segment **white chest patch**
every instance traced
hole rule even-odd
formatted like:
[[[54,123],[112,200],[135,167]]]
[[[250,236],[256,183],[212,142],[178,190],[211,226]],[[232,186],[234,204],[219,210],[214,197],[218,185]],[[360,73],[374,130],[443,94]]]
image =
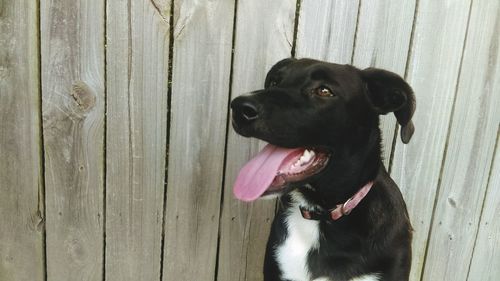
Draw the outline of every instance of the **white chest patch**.
[[[302,197],[299,193],[294,192],[292,195],[294,201],[286,219],[286,222],[288,234],[286,239],[276,250],[275,255],[280,268],[283,274],[281,277],[288,280],[295,281],[300,281],[311,280],[310,273],[307,267],[307,260],[309,251],[313,248],[317,248],[319,245],[319,221],[307,220],[303,219],[298,206],[305,203]]]
[[[281,270],[282,274],[281,278],[292,281],[336,281],[327,277],[322,277],[312,280],[307,264],[308,254],[311,249],[317,249],[319,246],[319,236],[320,238],[319,222],[314,220],[307,220],[302,217],[299,208],[300,205],[304,206],[308,205],[299,192],[292,192],[292,205],[286,218],[286,223],[288,234],[286,240],[275,249],[275,256]],[[349,281],[379,281],[379,274],[370,274],[357,277]]]

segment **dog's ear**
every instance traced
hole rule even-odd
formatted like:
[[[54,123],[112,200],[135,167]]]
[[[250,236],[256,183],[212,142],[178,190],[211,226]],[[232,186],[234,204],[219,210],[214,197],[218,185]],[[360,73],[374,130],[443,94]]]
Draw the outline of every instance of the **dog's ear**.
[[[366,85],[368,97],[372,104],[375,111],[381,114],[386,114],[393,111],[398,122],[401,126],[401,138],[404,144],[409,142],[414,132],[414,126],[411,120],[416,107],[415,97],[412,88],[397,74],[385,70],[373,68],[368,68],[361,71],[361,75]]]
[[[271,68],[267,74],[266,77],[264,87],[267,88],[270,86],[274,86],[271,84],[275,84],[279,83],[282,78],[279,74],[279,70],[283,68],[296,60],[295,58],[285,58],[287,59],[283,59],[278,62],[273,66]]]

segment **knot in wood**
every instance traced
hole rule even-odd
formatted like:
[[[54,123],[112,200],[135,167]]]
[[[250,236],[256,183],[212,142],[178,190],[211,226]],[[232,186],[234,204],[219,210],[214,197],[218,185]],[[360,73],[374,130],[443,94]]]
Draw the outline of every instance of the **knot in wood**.
[[[79,109],[85,113],[91,110],[95,106],[96,102],[96,96],[94,92],[89,85],[82,81],[77,81],[72,85],[71,94]]]

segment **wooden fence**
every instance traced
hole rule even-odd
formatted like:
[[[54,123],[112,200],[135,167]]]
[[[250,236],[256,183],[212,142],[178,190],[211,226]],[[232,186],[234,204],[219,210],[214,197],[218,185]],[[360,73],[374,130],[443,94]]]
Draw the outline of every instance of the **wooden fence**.
[[[245,204],[232,198],[232,184],[240,167],[263,144],[237,136],[228,125],[228,103],[234,96],[261,87],[266,71],[276,61],[289,56],[318,58],[339,63],[351,63],[361,68],[372,66],[388,69],[403,75],[416,92],[417,108],[414,120],[416,133],[408,146],[395,139],[397,129],[392,115],[383,119],[385,163],[404,193],[415,229],[412,280],[452,280],[491,281],[500,279],[500,155],[498,146],[500,115],[500,0],[281,0],[277,1],[261,0],[0,0],[0,281],[118,280],[202,281],[260,280],[264,248],[275,207],[269,200]]]

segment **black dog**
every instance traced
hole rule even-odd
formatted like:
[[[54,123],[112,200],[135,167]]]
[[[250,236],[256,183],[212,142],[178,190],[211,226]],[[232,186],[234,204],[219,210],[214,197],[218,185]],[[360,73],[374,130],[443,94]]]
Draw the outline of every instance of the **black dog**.
[[[274,220],[268,244],[264,266],[265,281],[278,280],[302,281],[319,280],[354,280],[358,281],[387,280],[408,280],[411,262],[411,242],[412,230],[403,198],[398,188],[386,171],[381,158],[381,135],[379,127],[379,116],[393,111],[401,127],[401,136],[404,143],[409,142],[414,130],[411,120],[415,107],[415,99],[411,88],[400,76],[384,70],[371,68],[360,70],[352,66],[334,64],[308,59],[284,59],[273,66],[267,75],[264,89],[234,99],[231,104],[233,112],[233,127],[240,134],[247,137],[255,137],[270,143],[242,169],[235,183],[234,193],[239,200],[250,201],[269,195],[281,195],[281,207]]]

